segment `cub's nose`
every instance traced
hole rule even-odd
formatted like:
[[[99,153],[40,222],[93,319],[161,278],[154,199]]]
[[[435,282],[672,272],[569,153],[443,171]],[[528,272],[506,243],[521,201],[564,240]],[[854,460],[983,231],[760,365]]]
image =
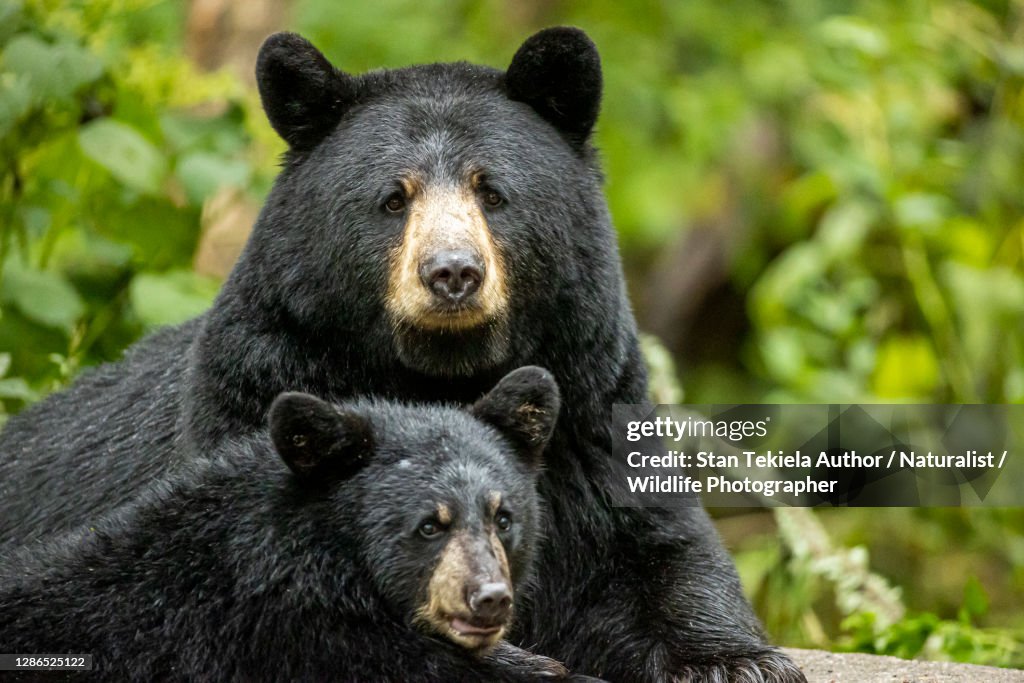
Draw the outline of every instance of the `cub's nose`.
[[[507,584],[503,582],[486,583],[469,596],[469,607],[474,616],[488,623],[499,623],[504,621],[508,618],[512,604],[512,594]]]
[[[448,303],[457,304],[469,299],[480,287],[485,276],[485,267],[478,257],[471,252],[462,250],[440,251],[420,264],[419,273],[422,284],[436,296]]]

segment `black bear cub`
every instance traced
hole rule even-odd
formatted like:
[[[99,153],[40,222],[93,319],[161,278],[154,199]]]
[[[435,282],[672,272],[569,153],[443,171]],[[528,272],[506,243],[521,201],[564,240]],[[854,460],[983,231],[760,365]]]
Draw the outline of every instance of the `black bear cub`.
[[[515,611],[517,589],[528,580],[541,517],[535,487],[541,456],[559,413],[558,389],[549,373],[533,366],[512,372],[467,411],[443,407],[416,407],[361,399],[337,407],[306,394],[282,393],[270,408],[268,433],[236,442],[168,482],[149,489],[138,502],[94,525],[46,546],[24,549],[0,561],[0,643],[6,652],[93,654],[93,678],[105,680],[162,680],[521,681],[569,676],[558,662],[517,649],[501,640]]]

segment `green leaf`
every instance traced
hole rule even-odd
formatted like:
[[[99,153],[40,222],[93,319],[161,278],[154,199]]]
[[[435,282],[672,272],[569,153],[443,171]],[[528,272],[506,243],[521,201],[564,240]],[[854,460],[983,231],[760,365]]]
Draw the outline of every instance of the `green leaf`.
[[[38,395],[29,386],[23,378],[17,377],[13,378],[0,379],[0,399],[12,399],[30,402],[38,399]]]
[[[976,268],[948,260],[941,268],[942,281],[950,294],[958,320],[961,340],[968,361],[979,377],[990,370],[1006,352],[1008,335],[1018,335],[1024,314],[1024,280],[1019,273],[1006,267]]]
[[[824,275],[828,266],[827,252],[819,242],[798,242],[783,253],[768,267],[751,292],[751,304],[754,317],[761,324],[769,327],[787,320],[789,310],[802,302],[806,295]]]
[[[185,211],[165,197],[154,195],[138,197],[126,204],[119,198],[106,197],[93,200],[103,205],[103,222],[97,225],[97,232],[111,240],[129,245],[134,249],[134,259],[151,272],[163,272],[170,269],[185,268],[191,265],[200,232],[198,211],[190,208]]]
[[[983,615],[988,611],[989,605],[989,599],[984,589],[979,580],[975,576],[970,576],[967,581],[964,588],[964,596],[963,603],[960,610],[960,619],[965,623],[970,623],[973,617],[978,617]]]
[[[79,88],[98,79],[103,74],[103,64],[97,57],[78,44],[67,41],[50,44],[33,35],[21,34],[14,37],[7,45],[1,57],[3,71],[10,73],[27,80],[36,101],[68,102]]]
[[[219,289],[219,282],[214,279],[201,276],[191,271],[180,270],[159,274],[140,274],[132,282],[130,288],[130,297],[133,308],[144,325],[151,327],[181,323],[200,314],[209,308]]]
[[[134,128],[121,122],[110,119],[98,119],[82,127],[79,133],[79,144],[86,155],[109,171],[126,186],[152,194],[158,193],[167,173],[167,161],[163,154]]]
[[[244,187],[249,180],[250,168],[248,164],[241,160],[228,158],[208,152],[194,152],[183,157],[177,166],[176,174],[182,183],[191,202],[200,204],[220,188],[225,186]]]
[[[877,213],[872,205],[865,201],[856,199],[851,199],[839,203],[829,208],[821,220],[818,236],[828,257],[832,259],[847,258],[861,247],[866,238]]]
[[[798,331],[792,328],[784,327],[778,327],[773,329],[765,335],[761,343],[761,358],[772,377],[784,382],[795,380],[805,368],[807,364],[807,356]]]
[[[46,327],[59,329],[69,333],[77,322],[85,314],[85,306],[77,292],[60,273],[28,268],[13,260],[7,263],[3,271],[2,294],[3,301],[14,306],[27,318]]]
[[[897,223],[902,227],[919,230],[926,232],[937,230],[952,210],[952,202],[946,197],[940,195],[920,193],[904,195],[895,200],[893,207]]]
[[[940,381],[940,368],[931,341],[921,336],[907,335],[892,337],[886,340],[879,346],[874,379],[874,391],[879,397],[897,399],[928,397]]]
[[[13,74],[0,72],[0,138],[4,137],[14,126],[23,117],[33,108],[34,100],[31,85],[27,78],[19,78]]]
[[[4,3],[0,3],[0,44],[6,43],[11,34],[19,29],[23,5],[23,0],[6,0]]]
[[[889,47],[888,39],[875,25],[861,17],[851,16],[834,16],[822,22],[818,28],[820,36],[824,43],[836,47],[849,49],[871,57],[881,57],[887,54]]]
[[[245,133],[243,112],[237,108],[231,108],[227,112],[215,117],[199,116],[192,113],[170,111],[162,113],[159,120],[160,128],[164,138],[176,152],[187,152],[201,149],[227,156],[246,151],[249,140]]]

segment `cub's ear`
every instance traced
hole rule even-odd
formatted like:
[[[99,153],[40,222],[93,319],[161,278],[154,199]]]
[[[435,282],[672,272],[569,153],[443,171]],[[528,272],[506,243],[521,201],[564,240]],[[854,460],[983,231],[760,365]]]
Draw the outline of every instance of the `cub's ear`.
[[[577,147],[582,147],[588,138],[598,116],[602,91],[602,75],[599,55],[595,45],[582,30],[570,27],[553,27],[541,31],[526,40],[515,54],[505,76],[507,92],[511,99],[529,104],[537,113],[556,127]]]
[[[373,449],[372,429],[368,419],[354,412],[341,409],[306,393],[286,392],[279,395],[271,405],[268,417],[272,442],[285,463],[298,475],[304,479],[327,473],[345,478],[352,477],[367,461]]]
[[[558,387],[550,372],[540,367],[526,366],[509,373],[489,392],[477,401],[470,410],[474,416],[496,428],[520,449],[526,462],[532,466],[538,465],[556,424],[560,408],[560,396]]]
[[[264,41],[257,58],[256,73],[258,87],[264,109],[272,126],[291,148],[300,150],[311,148],[329,133],[355,98],[355,85],[352,77],[334,68],[317,48],[304,38],[294,33],[281,32],[272,35]]]

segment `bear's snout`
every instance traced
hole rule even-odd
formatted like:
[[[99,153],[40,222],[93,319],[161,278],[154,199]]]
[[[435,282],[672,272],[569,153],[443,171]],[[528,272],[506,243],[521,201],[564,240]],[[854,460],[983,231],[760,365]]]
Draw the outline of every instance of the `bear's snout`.
[[[458,249],[440,251],[429,256],[420,264],[419,273],[422,284],[437,298],[449,305],[457,305],[469,301],[481,287],[486,273],[486,268],[480,256],[471,250]]]
[[[467,602],[474,618],[489,624],[501,624],[506,622],[510,616],[512,604],[512,595],[510,587],[504,582],[493,582],[484,584],[469,594]]]
[[[501,252],[491,233],[486,216],[472,187],[453,187],[445,184],[429,183],[410,187],[403,232],[389,260],[388,292],[384,303],[394,320],[422,330],[444,331],[480,329],[501,320],[507,311],[509,300],[509,286]]]
[[[465,648],[476,650],[492,646],[503,636],[513,617],[513,591],[508,562],[503,545],[494,533],[484,534],[463,529],[452,534],[441,551],[429,579],[424,603],[416,609],[416,620]]]

